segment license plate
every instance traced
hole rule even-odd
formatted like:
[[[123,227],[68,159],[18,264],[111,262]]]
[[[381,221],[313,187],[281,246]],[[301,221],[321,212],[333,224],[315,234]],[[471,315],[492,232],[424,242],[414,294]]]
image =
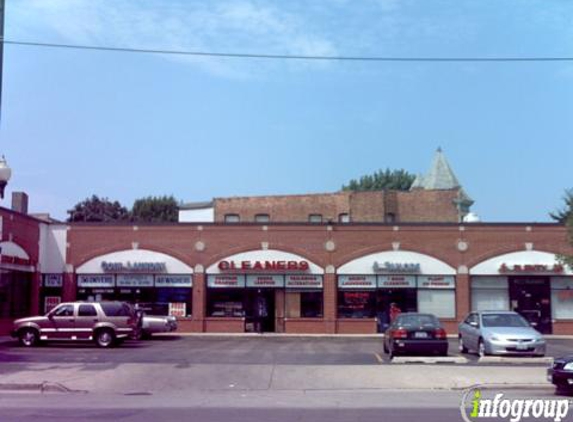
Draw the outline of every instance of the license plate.
[[[519,350],[527,350],[528,348],[528,346],[524,344],[517,344],[516,349]]]
[[[415,338],[427,338],[428,336],[429,335],[425,332],[415,332],[414,335]]]

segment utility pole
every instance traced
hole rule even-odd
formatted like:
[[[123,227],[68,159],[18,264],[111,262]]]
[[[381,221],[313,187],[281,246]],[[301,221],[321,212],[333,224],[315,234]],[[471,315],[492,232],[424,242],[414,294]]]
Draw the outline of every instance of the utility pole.
[[[5,0],[0,0],[0,121],[1,123],[2,107],[2,92],[3,60],[4,38],[4,27],[5,5]]]

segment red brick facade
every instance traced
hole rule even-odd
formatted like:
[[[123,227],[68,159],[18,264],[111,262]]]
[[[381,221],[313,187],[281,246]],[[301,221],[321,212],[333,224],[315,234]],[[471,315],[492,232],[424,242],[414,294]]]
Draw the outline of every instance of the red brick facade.
[[[239,215],[241,222],[254,222],[256,214],[268,214],[271,222],[308,222],[310,214],[318,214],[322,216],[324,222],[338,222],[341,214],[348,214],[351,222],[372,223],[381,223],[390,221],[403,222],[444,222],[455,223],[459,221],[459,213],[454,201],[458,194],[458,189],[444,190],[381,191],[351,192],[347,191],[323,194],[290,195],[280,196],[262,196],[219,198],[214,199],[215,222],[225,222],[225,215],[234,214]]]
[[[108,253],[138,249],[164,253],[195,269],[193,276],[193,296],[192,317],[180,319],[180,330],[194,332],[244,332],[245,318],[207,317],[207,285],[205,269],[234,254],[250,251],[275,250],[295,254],[325,269],[323,280],[323,318],[287,317],[283,309],[276,310],[276,331],[292,333],[376,333],[376,322],[375,318],[355,319],[339,318],[337,312],[337,270],[348,262],[367,255],[387,251],[411,251],[435,258],[455,269],[455,318],[444,320],[445,327],[451,333],[456,332],[457,324],[470,309],[471,298],[469,269],[486,260],[507,253],[531,250],[560,254],[573,254],[573,248],[568,244],[565,227],[555,224],[411,224],[188,224],[144,225],[121,224],[114,225],[74,223],[67,230],[66,263],[70,272],[63,274],[62,300],[76,300],[76,269],[91,259]],[[3,222],[2,241],[10,240],[23,248],[30,257],[30,264],[36,267],[40,258],[40,221],[5,209],[0,209]],[[361,200],[372,193],[358,197],[345,193],[330,199],[333,212],[344,212],[344,198],[349,201]],[[32,297],[21,299],[31,301],[34,313],[39,311],[38,301],[42,274],[35,272],[33,282]],[[553,322],[553,333],[573,333],[573,320],[561,319]],[[432,207],[433,201],[442,202],[434,196],[437,192],[420,192],[426,207]],[[386,198],[386,207],[396,208],[405,203],[399,192],[396,198]],[[365,219],[368,215],[368,206],[355,203],[354,207]],[[8,325],[0,322],[0,331],[6,333]],[[385,199],[379,195],[380,205]]]
[[[132,248],[135,243],[138,248],[160,252],[173,256],[192,267],[205,269],[224,258],[237,253],[268,248],[297,254],[322,267],[335,269],[352,260],[368,254],[396,249],[416,252],[434,257],[457,269],[469,268],[485,260],[505,253],[524,251],[528,247],[551,253],[573,253],[566,240],[565,227],[554,224],[471,224],[467,225],[449,224],[406,225],[356,224],[315,225],[307,224],[245,225],[209,224],[205,225],[189,224],[142,226],[73,224],[69,231],[69,250],[68,261],[74,268],[99,255]],[[324,319],[284,319],[284,331],[296,333],[375,333],[375,320],[346,320],[337,318],[336,275],[328,272],[324,275]],[[183,323],[182,328],[192,331],[235,332],[244,330],[242,318],[206,318],[205,303],[205,275],[199,272],[194,275],[193,318]],[[470,309],[469,276],[462,270],[456,275],[456,319],[443,321],[450,332],[456,332],[458,322]],[[572,331],[573,321],[561,321],[554,324],[555,333]],[[457,246],[461,240],[467,244],[467,250],[462,250]],[[327,241],[333,242],[334,250],[326,248]],[[195,247],[199,240],[205,249]],[[65,283],[73,283],[73,277],[68,277]]]

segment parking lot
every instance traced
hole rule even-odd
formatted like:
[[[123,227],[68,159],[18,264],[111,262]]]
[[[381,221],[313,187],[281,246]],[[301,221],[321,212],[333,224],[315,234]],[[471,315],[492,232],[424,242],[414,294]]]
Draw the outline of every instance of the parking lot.
[[[204,364],[303,365],[383,365],[392,364],[382,349],[382,338],[353,337],[330,338],[310,337],[283,337],[271,336],[249,337],[209,337],[166,335],[143,341],[126,341],[123,345],[109,349],[101,349],[90,343],[52,343],[33,348],[20,347],[16,341],[6,337],[0,338],[0,361],[6,363],[106,363],[111,364],[134,363],[164,363],[182,365]],[[558,357],[573,352],[573,339],[548,339],[547,357]],[[449,357],[466,357],[468,365],[484,365],[475,354],[459,354],[457,339],[450,339]],[[542,364],[522,355],[516,362],[526,365]],[[511,359],[514,365],[516,359]]]

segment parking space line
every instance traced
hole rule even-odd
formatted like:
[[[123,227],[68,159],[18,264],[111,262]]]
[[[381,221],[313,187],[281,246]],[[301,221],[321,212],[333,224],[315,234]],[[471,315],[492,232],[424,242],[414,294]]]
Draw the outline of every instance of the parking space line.
[[[378,363],[382,364],[383,362],[384,361],[382,356],[378,353],[374,353],[375,358],[377,359]]]

